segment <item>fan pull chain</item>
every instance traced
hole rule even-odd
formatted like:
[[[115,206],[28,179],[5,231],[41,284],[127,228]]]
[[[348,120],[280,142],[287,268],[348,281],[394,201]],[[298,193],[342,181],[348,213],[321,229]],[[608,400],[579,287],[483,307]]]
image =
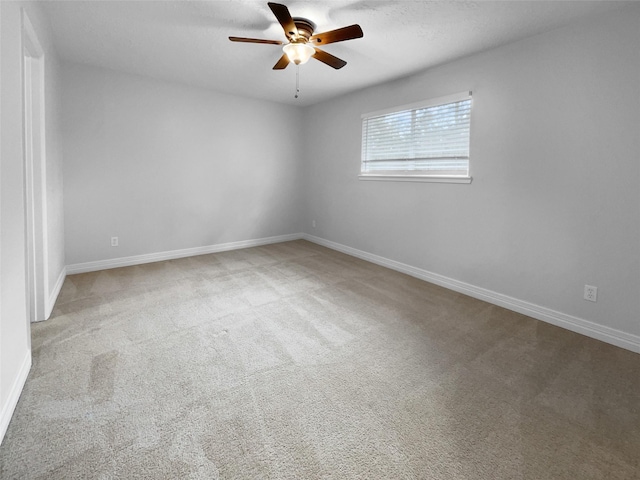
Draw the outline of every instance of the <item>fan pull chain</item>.
[[[295,98],[297,99],[299,96],[300,89],[299,88],[299,65],[296,65],[296,89]]]

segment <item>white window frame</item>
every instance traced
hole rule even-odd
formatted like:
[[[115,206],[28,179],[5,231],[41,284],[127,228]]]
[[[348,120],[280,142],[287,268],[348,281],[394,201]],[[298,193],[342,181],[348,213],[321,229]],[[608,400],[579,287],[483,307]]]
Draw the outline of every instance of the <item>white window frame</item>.
[[[470,173],[471,164],[469,159],[469,166],[467,175],[440,175],[429,173],[425,170],[416,172],[426,172],[424,173],[413,173],[409,174],[399,170],[397,173],[393,172],[385,172],[382,174],[371,173],[363,171],[365,160],[365,150],[363,145],[361,155],[361,162],[359,180],[390,181],[419,182],[454,183],[469,184],[472,180]],[[365,120],[394,113],[413,111],[435,106],[443,105],[472,99],[472,92],[468,91],[431,99],[424,101],[386,109],[368,113],[361,115],[362,123],[362,141],[364,142],[366,132],[365,127]]]

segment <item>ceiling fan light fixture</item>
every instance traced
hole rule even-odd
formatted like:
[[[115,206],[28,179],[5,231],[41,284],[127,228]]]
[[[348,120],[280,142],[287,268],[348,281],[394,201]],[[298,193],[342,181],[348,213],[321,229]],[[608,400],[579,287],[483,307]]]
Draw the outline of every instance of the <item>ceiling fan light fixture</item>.
[[[306,63],[315,53],[315,49],[310,45],[306,43],[289,43],[282,48],[284,52],[292,63],[298,65]]]
[[[364,37],[361,27],[356,24],[320,33],[314,33],[316,26],[312,21],[302,17],[292,17],[286,5],[268,2],[269,7],[283,29],[289,43],[282,48],[284,52],[274,66],[272,70],[284,70],[290,62],[297,66],[306,63],[311,57],[337,70],[345,66],[347,62],[315,46],[324,45]],[[229,40],[235,42],[282,45],[283,41],[229,36]]]

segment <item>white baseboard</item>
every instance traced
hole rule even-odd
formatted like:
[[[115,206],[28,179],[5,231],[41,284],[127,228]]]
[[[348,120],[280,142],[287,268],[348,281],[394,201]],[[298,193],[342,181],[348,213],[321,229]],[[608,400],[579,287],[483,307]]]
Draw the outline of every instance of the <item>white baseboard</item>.
[[[3,440],[14,412],[31,367],[32,359],[30,349],[26,354],[18,374],[13,383],[6,401],[0,412],[0,445]]]
[[[45,309],[45,320],[49,319],[50,317],[62,287],[67,274],[67,267],[65,266],[60,273],[60,274],[49,297],[46,302]]]
[[[174,259],[186,257],[220,252],[253,247],[276,243],[302,239],[302,233],[291,234],[261,238],[200,247],[153,253],[112,259],[68,265],[66,268],[66,274],[74,274],[142,264]]]
[[[635,352],[640,353],[640,336],[631,334],[525,301],[463,282],[416,267],[399,262],[308,234],[299,233],[192,248],[92,262],[68,265],[56,285],[50,301],[52,308],[64,280],[63,275],[88,272],[160,261],[258,246],[295,240],[303,239],[332,249],[415,277],[534,318]]]
[[[447,277],[363,251],[308,234],[303,234],[302,238],[312,242],[341,252],[409,275],[502,307],[560,327],[579,333],[640,354],[640,336],[634,335],[544,307]]]

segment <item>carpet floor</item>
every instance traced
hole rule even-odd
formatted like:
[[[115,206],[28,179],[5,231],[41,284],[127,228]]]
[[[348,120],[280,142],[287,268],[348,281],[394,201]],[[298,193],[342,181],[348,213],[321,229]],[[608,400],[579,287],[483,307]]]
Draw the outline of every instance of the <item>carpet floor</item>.
[[[68,276],[50,320],[32,326],[33,366],[0,451],[0,477],[4,479],[144,478],[158,479],[640,479],[640,355],[559,328],[302,240],[248,249]]]

